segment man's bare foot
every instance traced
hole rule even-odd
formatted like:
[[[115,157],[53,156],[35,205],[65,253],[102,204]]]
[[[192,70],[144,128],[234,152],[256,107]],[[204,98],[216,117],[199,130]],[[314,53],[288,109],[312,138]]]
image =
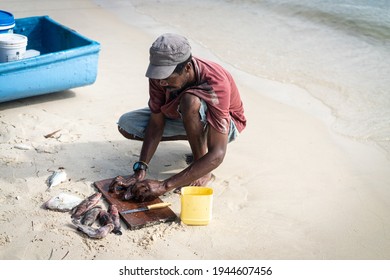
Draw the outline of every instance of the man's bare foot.
[[[215,180],[215,175],[211,173],[210,173],[194,181],[190,184],[187,186],[207,186],[207,184]],[[180,194],[181,192],[181,188],[183,187],[178,187],[172,192]]]

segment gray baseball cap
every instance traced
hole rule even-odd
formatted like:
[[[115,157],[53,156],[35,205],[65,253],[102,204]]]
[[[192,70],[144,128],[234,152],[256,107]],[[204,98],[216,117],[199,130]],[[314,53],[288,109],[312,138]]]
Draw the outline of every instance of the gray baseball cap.
[[[185,61],[190,57],[191,53],[191,47],[187,39],[180,35],[170,33],[166,33],[158,37],[149,49],[150,55],[149,59],[150,63],[146,72],[146,77],[153,79],[164,79],[168,77],[172,74],[175,69],[177,65]]]

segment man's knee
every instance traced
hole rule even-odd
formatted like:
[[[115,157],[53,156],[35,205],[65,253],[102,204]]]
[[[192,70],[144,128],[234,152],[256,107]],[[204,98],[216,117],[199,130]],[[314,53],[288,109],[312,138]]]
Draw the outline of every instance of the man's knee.
[[[133,134],[131,134],[126,131],[119,126],[118,127],[118,131],[126,138],[132,140],[143,140],[143,139]]]
[[[190,94],[186,93],[188,94],[184,94],[180,101],[180,113],[184,116],[191,116],[191,118],[194,114],[198,114],[200,106],[201,106],[201,100],[197,96]]]
[[[120,133],[121,134],[126,138],[129,138],[131,135],[127,133],[127,132],[118,125],[118,130]]]

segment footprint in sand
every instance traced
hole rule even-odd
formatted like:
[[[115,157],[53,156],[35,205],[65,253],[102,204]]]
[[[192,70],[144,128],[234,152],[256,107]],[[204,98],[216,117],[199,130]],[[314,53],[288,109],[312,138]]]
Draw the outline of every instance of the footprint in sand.
[[[233,211],[238,211],[248,207],[248,190],[242,187],[242,178],[236,176],[222,182],[220,186],[222,190],[218,191],[218,186],[215,190],[218,197],[222,198],[227,201],[227,208]]]
[[[11,139],[15,138],[16,132],[16,130],[14,126],[3,121],[0,121],[0,143],[6,143],[10,141]]]

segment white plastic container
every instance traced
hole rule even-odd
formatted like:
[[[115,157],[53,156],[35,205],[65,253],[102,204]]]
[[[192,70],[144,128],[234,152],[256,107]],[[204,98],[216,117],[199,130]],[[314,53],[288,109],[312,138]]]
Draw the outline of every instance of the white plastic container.
[[[18,34],[7,33],[5,34],[0,34],[0,61],[1,63],[5,62],[9,62],[18,60],[23,59],[26,50],[28,38],[26,36]]]

